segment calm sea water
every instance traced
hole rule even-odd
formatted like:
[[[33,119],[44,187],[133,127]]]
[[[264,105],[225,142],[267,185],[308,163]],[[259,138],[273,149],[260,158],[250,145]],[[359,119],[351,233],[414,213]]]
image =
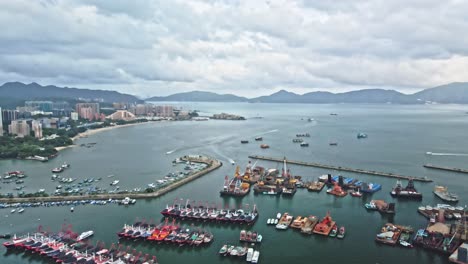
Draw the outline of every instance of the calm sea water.
[[[166,204],[181,198],[233,206],[257,204],[261,217],[251,229],[259,231],[264,239],[260,248],[260,263],[447,263],[447,257],[419,249],[407,249],[379,245],[374,242],[375,235],[387,221],[422,229],[428,222],[416,212],[419,205],[432,205],[443,202],[432,195],[433,184],[442,184],[460,195],[459,206],[467,203],[468,175],[429,170],[421,166],[426,163],[468,168],[468,157],[461,155],[426,155],[426,152],[457,154],[468,154],[468,107],[457,105],[406,106],[386,105],[312,105],[290,104],[204,103],[182,103],[181,107],[200,110],[204,114],[225,112],[242,115],[248,118],[260,116],[264,118],[241,121],[172,122],[152,123],[104,132],[79,140],[78,144],[92,142],[98,143],[92,148],[75,147],[65,150],[55,159],[47,163],[11,160],[0,161],[0,171],[23,170],[30,176],[25,179],[26,191],[34,191],[43,188],[52,193],[56,185],[50,181],[51,169],[66,161],[72,166],[62,175],[81,179],[102,177],[101,186],[108,188],[112,180],[119,178],[121,189],[143,187],[177,169],[170,164],[173,159],[188,154],[210,155],[223,161],[225,166],[158,199],[138,200],[137,205],[126,207],[114,205],[76,207],[74,214],[66,207],[44,208],[27,208],[23,215],[11,214],[9,210],[0,210],[0,233],[23,233],[35,231],[39,225],[51,230],[59,230],[63,223],[71,224],[78,233],[91,229],[96,232],[92,242],[103,241],[108,245],[118,242],[116,234],[124,224],[134,222],[136,217],[157,221],[161,220],[160,212]],[[383,184],[383,190],[362,199],[351,197],[337,198],[324,193],[312,193],[300,189],[293,198],[248,195],[242,199],[222,198],[218,195],[225,175],[233,175],[235,168],[229,161],[233,160],[244,168],[251,154],[271,156],[382,171],[433,178],[434,183],[416,183],[416,188],[424,194],[423,202],[397,201],[397,214],[390,219],[375,212],[367,212],[362,205],[372,199],[392,201],[389,192],[396,182],[392,179],[347,173],[342,175]],[[237,244],[241,227],[232,225],[201,224],[215,234],[215,241],[208,247],[194,248],[126,242],[144,253],[155,254],[161,263],[241,263],[246,260],[219,257],[217,251],[225,243]],[[316,236],[304,236],[294,230],[278,231],[265,223],[267,219],[286,211],[293,215],[314,215],[322,217],[329,211],[338,224],[346,226],[348,235],[342,240]],[[0,247],[0,263],[47,263],[36,256],[29,254],[10,254]],[[336,172],[290,165],[291,173],[311,180],[323,174]],[[304,149],[291,142],[297,133],[308,133],[312,136],[306,139],[310,146]],[[263,150],[253,139],[261,135],[270,149]],[[256,164],[269,168],[281,168],[280,164],[260,161]],[[12,184],[0,184],[2,193],[10,192],[16,186]],[[368,133],[368,139],[358,140],[355,135],[360,132]],[[339,142],[337,147],[328,146],[331,141]],[[239,144],[242,139],[250,140],[250,144]],[[306,122],[308,117],[315,118],[313,122]],[[113,173],[114,178],[106,178]]]

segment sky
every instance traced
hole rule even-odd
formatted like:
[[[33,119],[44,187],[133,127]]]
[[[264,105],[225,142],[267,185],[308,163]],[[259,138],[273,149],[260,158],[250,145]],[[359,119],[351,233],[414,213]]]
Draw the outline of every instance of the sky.
[[[318,91],[342,92],[352,90],[374,88],[394,89],[406,93],[412,93],[427,88],[454,82],[468,81],[468,1],[454,0],[392,0],[314,1],[270,0],[266,1],[246,0],[203,1],[195,0],[111,0],[107,1],[89,0],[22,0],[8,1],[0,1],[0,83],[12,81],[35,82],[39,84],[112,90],[133,94],[142,97],[167,95],[180,92],[196,90],[235,94],[250,97],[269,94],[282,89],[298,93]]]

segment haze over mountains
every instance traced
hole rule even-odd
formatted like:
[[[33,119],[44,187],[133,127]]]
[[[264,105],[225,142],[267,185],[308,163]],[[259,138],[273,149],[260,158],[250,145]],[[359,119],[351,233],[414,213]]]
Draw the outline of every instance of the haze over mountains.
[[[342,93],[318,92],[312,92],[301,95],[283,90],[277,92],[270,95],[253,98],[242,97],[230,94],[219,94],[210,92],[198,91],[179,93],[167,96],[157,96],[145,99],[146,102],[181,101],[204,102],[240,102],[263,103],[384,103],[407,104],[419,104],[427,102],[468,104],[468,83],[453,83],[428,89],[412,94],[404,94],[394,90],[374,89],[369,89],[353,91]],[[134,95],[125,94],[114,91],[59,87],[51,85],[46,86],[42,86],[36,83],[26,84],[18,82],[9,82],[0,86],[0,102],[8,100],[36,100],[56,98],[67,99],[100,99],[104,102],[127,102],[132,103],[143,101]]]

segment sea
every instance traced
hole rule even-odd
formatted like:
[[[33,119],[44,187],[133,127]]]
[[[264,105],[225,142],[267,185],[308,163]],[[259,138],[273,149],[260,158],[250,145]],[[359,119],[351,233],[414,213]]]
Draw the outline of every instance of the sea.
[[[155,255],[160,263],[244,263],[245,259],[219,256],[218,251],[225,244],[239,244],[240,229],[256,230],[263,235],[263,241],[257,248],[260,252],[260,263],[383,263],[448,263],[448,257],[419,248],[410,249],[377,244],[373,239],[386,222],[411,226],[415,229],[424,228],[428,221],[416,211],[419,206],[443,203],[432,192],[435,184],[445,185],[460,198],[459,207],[468,203],[468,175],[423,168],[428,163],[449,167],[468,168],[468,106],[459,105],[288,104],[224,103],[172,103],[183,109],[198,110],[201,116],[224,112],[244,116],[247,120],[237,121],[222,120],[155,122],[97,133],[77,141],[77,146],[61,151],[59,156],[48,162],[13,160],[0,160],[0,172],[23,170],[27,175],[24,192],[33,192],[43,189],[52,194],[58,184],[51,181],[51,169],[66,162],[71,165],[61,176],[77,178],[79,182],[86,178],[103,178],[97,185],[110,190],[110,183],[118,178],[121,190],[145,187],[173,171],[183,171],[183,166],[172,166],[172,160],[185,155],[207,155],[223,161],[223,167],[158,198],[139,201],[133,206],[103,205],[76,206],[73,213],[68,206],[27,208],[23,214],[11,213],[9,209],[0,209],[0,233],[25,234],[39,230],[58,231],[64,226],[70,226],[78,233],[93,229],[95,234],[90,243],[120,244],[116,234],[126,224],[132,224],[136,219],[157,223],[163,220],[160,212],[166,205],[187,200],[234,208],[251,208],[255,205],[259,211],[259,220],[253,225],[248,227],[236,225],[208,223],[195,223],[193,227],[207,229],[214,234],[214,242],[208,246],[196,247],[161,245],[144,242],[119,241],[125,247],[129,246],[144,254]],[[340,198],[322,192],[314,193],[301,189],[292,197],[256,195],[252,192],[243,198],[220,197],[219,191],[223,185],[225,176],[233,176],[237,165],[243,170],[249,161],[248,155],[260,155],[402,174],[412,176],[425,176],[434,180],[433,184],[416,182],[415,187],[424,194],[423,201],[408,201],[393,199],[389,193],[396,183],[396,179],[292,165],[287,166],[292,174],[300,176],[305,180],[313,180],[324,174],[340,175],[382,184],[382,191],[360,198],[348,196]],[[315,235],[306,236],[295,230],[280,231],[266,224],[267,219],[285,212],[297,216],[315,215],[322,219],[328,211],[338,225],[346,227],[347,233],[343,240]],[[37,255],[25,253],[10,253],[0,246],[0,263],[50,263]],[[366,210],[363,205],[374,198],[396,203],[397,214],[390,217]],[[309,147],[301,147],[291,140],[301,133],[309,133]],[[255,165],[282,170],[282,164],[264,161],[252,161]],[[15,183],[0,183],[0,193],[14,192]],[[357,133],[366,133],[368,138],[357,139]],[[270,149],[260,149],[259,144],[268,144]],[[263,142],[255,142],[254,137],[263,137]],[[97,143],[91,147],[79,147],[88,143]],[[249,144],[241,144],[240,140],[249,140]],[[338,146],[330,146],[329,142],[336,142]]]

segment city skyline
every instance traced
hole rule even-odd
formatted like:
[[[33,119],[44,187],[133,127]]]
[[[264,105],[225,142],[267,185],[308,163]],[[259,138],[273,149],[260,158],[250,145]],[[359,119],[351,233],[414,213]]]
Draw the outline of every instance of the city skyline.
[[[466,47],[467,37],[463,34],[468,22],[464,18],[467,3],[457,1],[413,3],[359,1],[347,3],[312,3],[304,1],[251,1],[227,2],[173,1],[128,3],[123,1],[108,3],[96,1],[53,1],[37,2],[16,1],[1,3],[0,17],[7,27],[0,39],[1,47],[6,51],[0,55],[0,82],[18,81],[85,88],[113,90],[142,97],[161,96],[195,90],[234,94],[249,97],[271,94],[282,89],[301,94],[316,91],[340,92],[372,88],[392,89],[405,93],[413,93],[423,89],[454,82],[467,81],[468,60]],[[36,18],[18,20],[19,16]]]

